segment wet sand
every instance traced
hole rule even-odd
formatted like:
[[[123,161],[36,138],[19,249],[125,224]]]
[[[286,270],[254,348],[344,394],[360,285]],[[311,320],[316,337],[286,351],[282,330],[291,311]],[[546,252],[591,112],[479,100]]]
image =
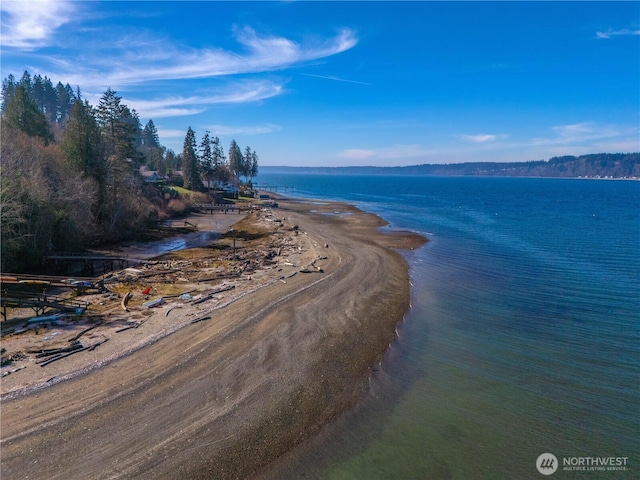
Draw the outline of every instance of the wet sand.
[[[144,343],[124,356],[118,354],[106,361],[76,367],[84,373],[27,394],[5,395],[2,406],[1,428],[1,478],[84,479],[88,478],[209,479],[246,478],[319,431],[321,427],[354,405],[367,387],[370,372],[395,336],[395,327],[409,306],[409,282],[407,264],[394,248],[418,248],[425,239],[407,232],[382,233],[383,220],[347,205],[282,199],[276,214],[298,228],[297,262],[285,262],[254,281],[259,283],[235,299],[208,310],[212,319],[194,324],[187,320],[203,313],[186,306],[176,311],[185,325],[158,337],[135,340]],[[322,272],[284,276],[291,263],[302,263],[322,257]],[[92,354],[105,355],[98,347]]]

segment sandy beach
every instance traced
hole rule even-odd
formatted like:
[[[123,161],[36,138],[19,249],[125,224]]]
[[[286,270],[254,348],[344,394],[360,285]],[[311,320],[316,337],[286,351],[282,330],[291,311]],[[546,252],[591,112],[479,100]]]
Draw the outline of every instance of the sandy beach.
[[[231,254],[232,236],[215,241],[226,249],[200,248],[190,253],[170,253],[133,272],[131,281],[121,277],[110,293],[95,294],[90,301],[101,312],[99,325],[81,336],[84,345],[99,345],[41,368],[32,357],[14,363],[15,372],[2,378],[1,444],[1,475],[3,479],[26,478],[68,479],[145,478],[233,479],[247,478],[319,431],[321,427],[354,405],[366,389],[370,372],[395,336],[395,327],[409,307],[409,282],[407,264],[397,249],[417,248],[426,240],[412,233],[381,231],[384,220],[345,204],[279,199],[279,208],[243,215],[231,214],[193,217],[200,231],[225,231],[239,219],[264,233],[235,238],[236,248]],[[86,324],[3,338],[3,348],[18,348],[10,342],[31,342],[36,349],[57,331],[56,342],[67,341],[87,328]],[[144,302],[161,296],[164,302],[156,308],[145,308]],[[126,313],[120,304],[125,291],[133,292]],[[151,285],[151,295],[139,293],[143,285]],[[180,298],[177,293],[189,291],[189,298]]]

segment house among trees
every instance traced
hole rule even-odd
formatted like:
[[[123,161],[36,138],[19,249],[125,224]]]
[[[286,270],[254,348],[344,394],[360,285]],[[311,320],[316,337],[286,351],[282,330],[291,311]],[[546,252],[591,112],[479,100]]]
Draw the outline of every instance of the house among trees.
[[[142,178],[145,183],[159,183],[165,181],[166,177],[160,175],[158,171],[153,171],[148,169],[148,167],[144,165],[140,167],[139,172]]]

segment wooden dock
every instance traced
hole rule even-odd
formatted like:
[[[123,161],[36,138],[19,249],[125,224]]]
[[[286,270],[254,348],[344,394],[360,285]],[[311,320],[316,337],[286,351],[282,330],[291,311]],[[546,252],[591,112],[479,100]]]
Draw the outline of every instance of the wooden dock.
[[[40,294],[36,294],[26,291],[3,291],[0,297],[0,304],[2,317],[6,319],[6,308],[32,308],[37,316],[43,315],[50,309],[58,311],[77,312],[83,312],[88,308],[88,303],[55,295],[49,295],[45,293]]]
[[[130,259],[126,256],[114,256],[85,254],[57,253],[59,254],[48,255],[43,257],[46,262],[53,263],[53,268],[57,271],[68,271],[73,264],[80,265],[82,273],[91,275],[100,274],[105,274],[112,270],[127,268],[131,263],[135,264],[139,261]]]

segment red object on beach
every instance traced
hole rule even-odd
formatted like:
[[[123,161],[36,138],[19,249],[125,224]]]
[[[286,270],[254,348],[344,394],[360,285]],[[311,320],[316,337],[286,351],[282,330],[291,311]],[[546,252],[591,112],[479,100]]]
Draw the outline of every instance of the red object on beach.
[[[143,295],[148,295],[150,293],[151,287],[146,287],[148,288],[145,288],[142,292]]]

